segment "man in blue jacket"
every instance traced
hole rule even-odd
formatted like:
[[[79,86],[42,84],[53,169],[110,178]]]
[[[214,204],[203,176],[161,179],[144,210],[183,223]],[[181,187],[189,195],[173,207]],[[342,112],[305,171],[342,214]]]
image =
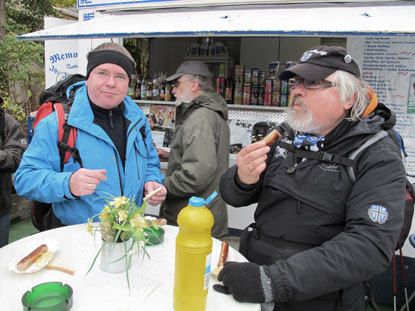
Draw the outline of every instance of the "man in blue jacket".
[[[103,43],[88,54],[87,79],[72,86],[67,91],[78,86],[68,119],[68,124],[77,129],[76,147],[79,151],[83,167],[71,158],[64,166],[63,171],[60,170],[60,159],[57,147],[58,135],[58,125],[56,113],[52,113],[39,123],[32,141],[15,175],[15,187],[18,194],[29,199],[53,204],[52,227],[83,223],[101,211],[106,200],[112,196],[126,196],[134,199],[138,206],[142,204],[143,196],[162,186],[160,191],[147,202],[155,206],[164,200],[167,192],[162,184],[164,179],[161,173],[157,152],[153,144],[149,125],[143,112],[127,95],[130,78],[135,66],[133,58],[125,48],[115,43]]]

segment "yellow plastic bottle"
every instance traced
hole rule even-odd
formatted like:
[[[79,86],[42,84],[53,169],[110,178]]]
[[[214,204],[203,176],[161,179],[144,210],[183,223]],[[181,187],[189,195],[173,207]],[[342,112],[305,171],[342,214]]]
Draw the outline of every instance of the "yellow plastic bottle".
[[[174,310],[179,311],[200,311],[205,310],[209,284],[209,276],[211,268],[212,239],[211,231],[214,221],[213,215],[210,210],[206,208],[204,198],[192,197],[189,201],[189,205],[180,211],[178,218],[179,232],[176,241],[175,269],[174,284]]]

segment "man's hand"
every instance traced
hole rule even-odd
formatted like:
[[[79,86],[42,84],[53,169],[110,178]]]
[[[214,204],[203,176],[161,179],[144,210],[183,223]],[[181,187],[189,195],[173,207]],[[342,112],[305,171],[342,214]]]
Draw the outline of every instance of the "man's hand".
[[[233,262],[225,262],[224,266],[218,276],[218,280],[223,282],[223,285],[217,284],[213,285],[213,288],[217,291],[226,294],[232,294],[235,300],[239,302],[264,303],[265,301],[265,296],[261,281],[260,266],[254,263],[247,262],[243,263]]]
[[[147,203],[154,206],[159,204],[165,200],[167,192],[167,190],[164,185],[158,183],[153,181],[148,181],[150,182],[145,183],[144,190],[144,196],[145,196],[161,186],[162,190],[158,191],[154,196],[147,200]]]
[[[245,147],[239,152],[237,156],[238,176],[240,181],[245,184],[253,184],[258,182],[260,174],[265,170],[266,166],[267,153],[270,151],[270,147],[266,146],[264,142],[260,141],[249,145]]]
[[[102,181],[106,180],[108,178],[104,175],[106,174],[106,169],[93,170],[82,168],[77,171],[71,175],[69,183],[70,192],[75,196],[81,196],[91,194],[94,192],[98,184]]]
[[[160,162],[167,162],[170,154],[169,152],[161,148],[156,147],[157,152],[159,157]]]

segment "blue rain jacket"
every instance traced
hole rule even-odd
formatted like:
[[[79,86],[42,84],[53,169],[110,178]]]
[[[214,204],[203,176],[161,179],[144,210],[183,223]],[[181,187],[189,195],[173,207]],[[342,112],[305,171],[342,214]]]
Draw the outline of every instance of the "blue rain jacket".
[[[149,181],[154,181],[162,184],[164,180],[160,170],[160,164],[156,149],[153,144],[150,128],[145,115],[137,105],[128,95],[123,99],[125,106],[124,116],[128,126],[125,165],[124,169],[117,150],[113,142],[101,127],[93,123],[94,116],[89,103],[85,82],[79,82],[68,88],[67,96],[71,88],[82,85],[77,91],[75,97],[68,120],[68,124],[78,129],[76,143],[85,169],[106,169],[107,180],[100,182],[94,193],[77,198],[72,195],[69,189],[69,180],[72,174],[79,169],[80,165],[71,158],[64,166],[63,172],[60,171],[60,159],[57,146],[58,140],[58,127],[56,113],[52,113],[41,121],[36,128],[36,132],[30,145],[23,157],[15,176],[15,187],[18,194],[32,200],[49,203],[53,203],[53,211],[63,224],[69,225],[87,222],[88,218],[98,214],[104,207],[106,200],[112,196],[119,196],[123,195],[134,199],[138,206],[142,204],[144,184]]]

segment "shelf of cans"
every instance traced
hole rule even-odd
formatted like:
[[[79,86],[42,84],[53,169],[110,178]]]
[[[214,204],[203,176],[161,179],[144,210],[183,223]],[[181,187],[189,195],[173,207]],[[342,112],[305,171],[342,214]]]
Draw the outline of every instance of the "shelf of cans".
[[[216,92],[224,97],[225,101],[230,105],[247,106],[259,106],[288,107],[289,97],[288,81],[279,79],[278,74],[283,70],[295,64],[295,62],[288,62],[281,64],[277,61],[269,62],[269,77],[266,77],[266,72],[255,68],[247,68],[243,65],[235,65],[235,75],[230,71],[226,79],[222,67],[219,75],[216,79]],[[173,85],[162,77],[156,75],[153,79],[140,78],[140,74],[133,74],[131,77],[131,83],[129,88],[128,95],[134,99],[144,101],[171,102],[175,101],[174,94],[172,93]]]
[[[295,64],[294,62],[288,62],[280,65],[279,61],[274,61],[269,64],[269,77],[266,77],[266,72],[261,70],[258,68],[247,68],[243,65],[236,65],[233,88],[233,91],[227,88],[230,83],[226,83],[225,91],[223,95],[229,104],[244,105],[287,107],[289,100],[288,80],[280,80],[278,77],[279,72]],[[217,92],[220,93],[221,89],[218,85],[221,81],[217,80]],[[229,98],[233,92],[233,98]]]

